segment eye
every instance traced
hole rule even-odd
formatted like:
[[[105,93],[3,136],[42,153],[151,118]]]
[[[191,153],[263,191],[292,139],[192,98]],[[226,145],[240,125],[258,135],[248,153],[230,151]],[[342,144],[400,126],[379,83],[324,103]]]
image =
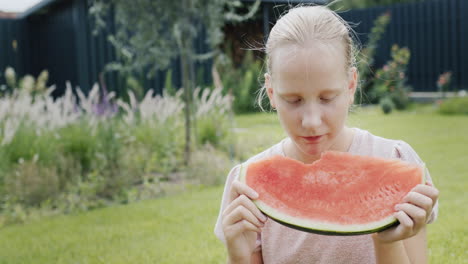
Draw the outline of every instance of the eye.
[[[285,99],[285,101],[291,104],[297,104],[301,102],[302,100],[302,98],[298,97],[296,98],[289,98]]]
[[[333,96],[324,96],[320,97],[320,100],[323,102],[329,102],[333,101],[336,97],[336,95],[331,95]]]

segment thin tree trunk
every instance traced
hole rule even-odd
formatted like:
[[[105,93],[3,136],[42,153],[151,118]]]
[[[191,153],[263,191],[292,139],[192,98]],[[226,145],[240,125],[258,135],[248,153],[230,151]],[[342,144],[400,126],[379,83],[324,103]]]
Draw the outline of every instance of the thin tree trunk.
[[[191,101],[192,93],[192,81],[190,75],[190,61],[191,63],[190,54],[191,42],[186,39],[182,40],[182,48],[184,51],[181,55],[180,59],[182,72],[182,83],[184,91],[185,113],[185,146],[184,157],[185,165],[188,165],[190,163],[191,149],[191,132],[192,106],[192,99]]]
[[[190,79],[191,87],[190,92],[190,96],[191,104],[190,104],[192,116],[191,124],[193,129],[193,137],[195,142],[197,141],[198,137],[197,124],[197,120],[195,110],[195,106],[193,102],[194,98],[193,97],[194,88],[195,90],[197,84],[197,80],[195,72],[195,65],[193,57],[193,54],[195,54],[195,52],[193,48],[193,41],[191,38],[189,41],[188,50],[190,55],[188,56]]]

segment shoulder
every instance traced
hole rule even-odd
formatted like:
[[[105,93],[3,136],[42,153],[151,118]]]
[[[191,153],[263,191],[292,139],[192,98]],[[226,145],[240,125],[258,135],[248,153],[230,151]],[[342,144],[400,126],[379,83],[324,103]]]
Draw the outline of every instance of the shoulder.
[[[356,139],[354,151],[356,154],[372,156],[384,158],[396,158],[411,163],[420,164],[424,164],[420,158],[414,149],[406,142],[402,140],[398,139],[390,139],[378,136],[377,136],[366,130],[356,129],[356,133],[355,135]]]

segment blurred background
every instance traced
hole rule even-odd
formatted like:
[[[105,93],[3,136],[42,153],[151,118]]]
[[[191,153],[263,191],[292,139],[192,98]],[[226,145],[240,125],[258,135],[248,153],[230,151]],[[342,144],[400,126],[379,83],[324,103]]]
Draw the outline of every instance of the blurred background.
[[[225,249],[212,233],[218,211],[225,177],[232,167],[286,137],[274,115],[264,100],[265,113],[255,104],[265,68],[263,48],[270,30],[280,16],[290,8],[299,4],[328,5],[353,26],[358,50],[357,65],[360,75],[360,86],[348,123],[385,137],[404,140],[411,144],[426,163],[441,194],[440,219],[429,228],[429,252],[432,263],[467,263],[467,230],[463,224],[468,214],[465,209],[468,171],[465,147],[468,143],[468,0],[345,0],[332,2],[324,0],[235,0],[174,0],[0,0],[0,263],[224,263]]]

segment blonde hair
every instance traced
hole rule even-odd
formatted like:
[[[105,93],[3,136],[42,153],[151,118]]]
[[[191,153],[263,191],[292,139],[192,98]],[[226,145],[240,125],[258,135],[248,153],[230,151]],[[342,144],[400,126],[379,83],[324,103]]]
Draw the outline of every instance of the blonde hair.
[[[333,43],[338,39],[344,48],[345,56],[345,72],[347,72],[356,65],[356,56],[357,50],[353,40],[354,32],[347,22],[343,20],[340,16],[326,6],[300,6],[291,9],[283,16],[278,20],[271,30],[265,48],[267,69],[267,73],[272,74],[272,57],[274,51],[279,47],[285,45],[298,45],[306,48],[311,41],[315,41],[323,43]],[[266,88],[264,85],[259,92],[257,100],[259,107],[264,110],[262,104],[266,94]]]

